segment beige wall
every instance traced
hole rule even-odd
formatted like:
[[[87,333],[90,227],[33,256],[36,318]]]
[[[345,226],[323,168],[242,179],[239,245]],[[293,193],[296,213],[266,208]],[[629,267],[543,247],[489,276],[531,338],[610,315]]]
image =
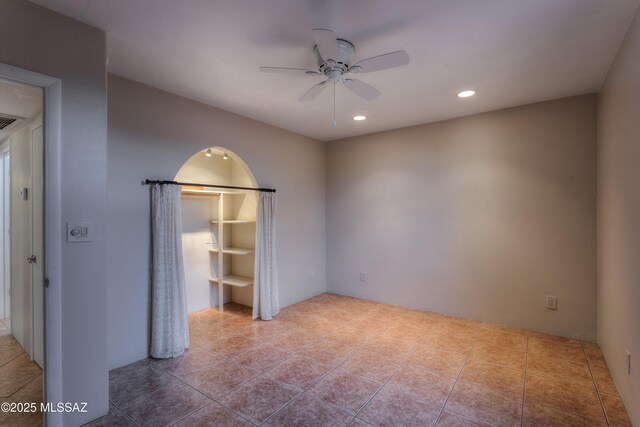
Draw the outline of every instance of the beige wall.
[[[109,324],[109,365],[113,368],[147,357],[149,345],[149,228],[149,188],[139,184],[146,178],[173,179],[186,161],[197,152],[208,147],[225,147],[240,157],[250,168],[260,186],[276,188],[278,200],[277,231],[277,247],[280,300],[283,307],[325,291],[325,144],[308,138],[116,76],[110,74],[108,91],[109,99],[108,209],[107,268]]]
[[[596,96],[586,95],[331,142],[327,149],[327,291],[593,341],[596,336],[596,253],[595,238],[596,144],[595,140]],[[558,311],[546,310],[546,294],[559,296]],[[367,272],[368,282],[359,282],[359,272]]]
[[[634,425],[640,426],[640,18],[637,14],[620,49],[599,96],[598,115],[598,339],[615,382]],[[630,351],[632,368],[630,375],[627,371],[626,349]]]

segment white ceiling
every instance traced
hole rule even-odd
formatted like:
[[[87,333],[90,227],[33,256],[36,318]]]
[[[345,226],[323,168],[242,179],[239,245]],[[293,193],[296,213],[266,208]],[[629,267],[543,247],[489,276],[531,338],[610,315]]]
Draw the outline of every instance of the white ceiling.
[[[33,0],[39,4],[105,30],[108,36],[109,71],[165,90],[321,140],[329,140],[457,117],[494,109],[598,91],[640,0],[267,0]],[[355,45],[357,60],[404,48],[409,54],[412,62],[405,67],[357,76],[362,80],[378,88],[383,94],[369,103],[341,87],[337,87],[337,128],[332,127],[332,90],[326,90],[311,103],[301,103],[296,100],[322,77],[267,74],[258,72],[259,65],[314,68],[312,28],[329,28]],[[467,99],[456,98],[457,91],[474,88],[478,95]],[[367,114],[368,120],[358,123],[350,119],[355,114]]]

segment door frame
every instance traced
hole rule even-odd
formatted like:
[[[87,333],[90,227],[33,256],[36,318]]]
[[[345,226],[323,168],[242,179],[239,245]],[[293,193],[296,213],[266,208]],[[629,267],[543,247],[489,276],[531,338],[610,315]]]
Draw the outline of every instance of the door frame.
[[[43,114],[42,119],[44,134],[44,166],[43,217],[44,221],[43,244],[43,254],[44,276],[49,285],[44,288],[44,354],[43,398],[45,402],[62,402],[62,337],[61,308],[62,292],[61,287],[63,231],[62,220],[61,168],[62,136],[62,81],[56,78],[10,65],[0,63],[0,78],[42,88],[44,93]],[[45,425],[49,425],[55,415],[47,411],[44,415]]]
[[[3,213],[2,211],[3,220],[2,229],[3,237],[2,242],[3,246],[3,256],[2,263],[4,264],[3,273],[4,277],[2,278],[4,285],[4,314],[6,318],[11,316],[11,295],[10,288],[11,278],[10,233],[10,219],[8,222],[7,218],[10,218],[11,200],[10,193],[10,163],[11,153],[10,144],[2,151],[3,175],[3,182],[2,195],[3,199],[2,204]]]
[[[44,266],[44,245],[42,245],[40,249],[43,253],[38,255],[43,259],[35,261],[42,264],[43,283],[39,286],[35,279],[35,266],[31,263],[29,276],[30,296],[30,351],[31,359],[35,361],[40,365],[43,361],[38,361],[36,355],[37,340],[36,333],[37,329],[36,322],[38,315],[36,308],[36,293],[42,290],[42,314],[41,312],[42,327],[44,328],[44,296],[45,291],[44,282],[45,275]],[[34,208],[37,194],[35,190],[36,184],[33,180],[35,167],[41,169],[43,181],[44,179],[44,164],[38,165],[34,165],[34,141],[33,134],[36,129],[42,128],[43,136],[43,150],[42,154],[44,157],[44,128],[43,115],[40,114],[33,119],[29,125],[30,163],[31,172],[30,201],[31,205],[30,212],[31,218],[30,220],[31,236],[29,244],[30,248],[30,255],[34,255],[38,252],[33,245],[36,238],[34,230],[36,210]],[[42,195],[43,199],[41,202],[44,210],[44,192],[45,188],[43,182]],[[42,225],[44,228],[44,212],[42,212]],[[41,237],[44,243],[44,229],[43,227]],[[44,329],[42,331],[43,348],[44,346]]]
[[[1,291],[3,295],[2,298],[3,303],[2,312],[4,319],[10,317],[10,307],[11,303],[10,292],[10,274],[11,270],[10,261],[10,236],[7,231],[10,220],[10,168],[7,159],[8,156],[10,162],[10,151],[11,137],[8,137],[6,147],[0,150],[0,169],[2,176],[0,180],[1,185],[0,192],[0,219],[0,225],[1,231],[0,244],[2,247],[0,250],[1,256],[0,263],[2,266],[2,276],[0,280],[2,287]]]

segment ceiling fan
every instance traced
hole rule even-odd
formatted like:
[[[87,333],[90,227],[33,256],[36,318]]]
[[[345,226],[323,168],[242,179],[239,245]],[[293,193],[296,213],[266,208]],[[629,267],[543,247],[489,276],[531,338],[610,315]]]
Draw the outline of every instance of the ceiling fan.
[[[314,76],[324,75],[327,79],[315,85],[300,97],[299,101],[304,102],[313,101],[330,83],[334,83],[334,105],[335,103],[335,84],[342,81],[347,89],[368,101],[377,97],[381,93],[376,88],[360,80],[344,77],[349,73],[363,73],[379,71],[409,64],[409,54],[403,50],[392,52],[359,61],[355,63],[352,62],[355,51],[354,45],[346,40],[337,38],[333,31],[325,29],[313,29],[313,36],[316,44],[313,49],[317,59],[318,65],[318,70],[311,70],[296,68],[274,67],[260,66],[260,71],[270,73],[304,74]]]

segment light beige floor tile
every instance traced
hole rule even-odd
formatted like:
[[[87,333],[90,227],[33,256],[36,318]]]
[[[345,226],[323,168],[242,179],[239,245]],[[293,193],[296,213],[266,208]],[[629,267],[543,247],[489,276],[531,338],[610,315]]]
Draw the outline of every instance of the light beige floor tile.
[[[393,388],[383,387],[364,408],[358,415],[358,417],[375,425],[381,427],[410,426],[427,426],[434,425],[442,407],[401,392]]]
[[[380,387],[378,383],[366,380],[360,377],[337,371],[333,371],[313,386],[307,393],[314,397],[336,406],[354,415],[364,406]]]
[[[551,358],[533,353],[529,355],[527,359],[527,373],[534,375],[543,376],[588,384],[592,384],[593,380],[589,369],[587,363],[576,363],[555,358]]]
[[[471,419],[455,413],[445,410],[441,414],[437,424],[435,424],[439,427],[492,427],[492,425],[481,421]]]
[[[611,426],[626,427],[633,427],[627,413],[625,406],[621,398],[616,395],[600,394],[607,418]]]
[[[432,333],[423,340],[424,345],[466,355],[472,350],[474,344],[474,340],[459,337],[455,335],[447,335],[446,333],[441,332],[437,333]]]
[[[466,359],[465,355],[460,354],[426,346],[423,346],[416,351],[409,359],[409,361],[433,371],[441,373],[454,378],[458,376],[463,366]]]
[[[417,348],[418,343],[414,341],[404,340],[381,335],[373,338],[366,344],[364,348],[369,351],[376,352],[391,357],[406,358]]]
[[[586,361],[584,351],[579,341],[556,338],[541,337],[537,336],[531,336],[528,341],[528,353],[542,357],[554,359],[559,359],[575,363],[585,363]]]
[[[292,352],[284,350],[277,346],[268,342],[256,345],[255,345],[232,356],[231,359],[243,366],[260,372],[266,371],[292,355]]]
[[[258,375],[257,372],[244,367],[233,361],[229,360],[224,360],[209,368],[188,374],[182,378],[182,380],[202,393],[213,399],[221,398],[246,381]]]
[[[212,402],[203,408],[196,411],[172,426],[175,427],[213,427],[217,426],[234,427],[251,427],[252,424],[228,409],[216,402]]]
[[[220,403],[237,413],[257,424],[261,423],[274,413],[283,407],[290,401],[298,395],[298,391],[284,386],[276,382],[265,377],[257,377],[248,381],[220,400]]]
[[[524,408],[524,416],[523,425],[529,427],[605,427],[606,423],[587,418],[571,413],[565,412],[559,409],[550,406],[526,402]]]
[[[265,375],[278,381],[301,390],[305,390],[316,382],[322,377],[331,371],[332,367],[316,363],[315,361],[302,355],[294,355],[267,371]]]
[[[403,359],[391,357],[369,351],[363,350],[355,353],[339,367],[340,371],[360,376],[373,381],[381,383],[386,381],[396,370],[401,364]]]
[[[349,424],[353,417],[349,414],[325,403],[306,394],[302,394],[293,401],[269,418],[262,426],[269,427],[292,426],[317,426],[336,427],[345,426]]]
[[[122,412],[140,426],[150,426],[167,425],[184,417],[192,412],[209,404],[211,400],[187,385],[180,382],[176,382],[166,387],[162,388],[154,393],[134,401],[128,405],[121,407]]]
[[[522,397],[524,390],[524,371],[506,366],[483,362],[475,360],[470,360],[465,366],[460,376],[461,380],[482,385],[504,394],[511,395],[515,397]]]
[[[525,351],[514,351],[510,348],[506,349],[499,344],[489,342],[479,341],[474,344],[474,347],[469,356],[470,360],[475,360],[488,363],[492,363],[511,367],[515,369],[525,369],[526,355]]]
[[[566,381],[555,380],[551,378],[527,374],[526,383],[526,401],[532,403],[538,403],[554,407],[562,411],[572,413],[579,416],[604,422],[605,420],[601,405],[594,386]]]
[[[522,399],[511,396],[504,395],[482,386],[458,380],[446,404],[445,409],[471,418],[497,425],[508,426],[520,426],[521,421]]]
[[[440,406],[444,404],[455,383],[455,379],[429,370],[414,364],[408,363],[399,369],[389,381],[387,385],[406,393],[411,394]]]

